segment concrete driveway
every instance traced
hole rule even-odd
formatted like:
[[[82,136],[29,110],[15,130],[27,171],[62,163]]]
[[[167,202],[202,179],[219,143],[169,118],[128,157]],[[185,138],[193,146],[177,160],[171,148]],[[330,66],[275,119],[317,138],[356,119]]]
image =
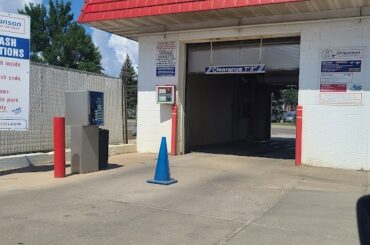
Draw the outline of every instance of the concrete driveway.
[[[293,160],[282,160],[237,156],[197,153],[171,158],[172,175],[180,182],[170,186],[147,185],[146,180],[152,178],[156,155],[130,154],[111,158],[112,168],[106,171],[54,180],[49,167],[33,168],[33,172],[23,171],[2,173],[0,177],[0,244],[129,244],[241,244],[283,244],[358,244],[355,211],[356,200],[362,195],[369,192],[369,174],[364,172],[305,167],[294,167]]]

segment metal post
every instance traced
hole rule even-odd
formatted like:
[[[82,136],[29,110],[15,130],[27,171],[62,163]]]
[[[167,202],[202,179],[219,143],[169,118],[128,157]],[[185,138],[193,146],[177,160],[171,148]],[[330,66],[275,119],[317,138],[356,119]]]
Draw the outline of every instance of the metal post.
[[[123,81],[121,78],[122,84],[122,97],[121,101],[122,109],[122,116],[123,134],[123,142],[124,144],[128,144],[128,127],[127,123],[128,121],[127,102],[127,87],[128,89],[127,81]]]
[[[211,42],[210,45],[210,64],[212,67],[213,63],[213,42]]]
[[[262,56],[263,41],[263,40],[261,37],[260,43],[259,58],[259,64],[261,64]]]
[[[65,118],[57,117],[55,117],[53,121],[54,125],[54,177],[57,178],[64,178],[65,176],[65,123]]]
[[[172,107],[172,130],[171,147],[171,155],[177,155],[177,119],[178,109],[176,103],[174,103]]]
[[[302,106],[298,106],[297,109],[296,129],[296,156],[295,165],[297,166],[301,166],[302,162],[302,143],[303,117],[303,110]]]

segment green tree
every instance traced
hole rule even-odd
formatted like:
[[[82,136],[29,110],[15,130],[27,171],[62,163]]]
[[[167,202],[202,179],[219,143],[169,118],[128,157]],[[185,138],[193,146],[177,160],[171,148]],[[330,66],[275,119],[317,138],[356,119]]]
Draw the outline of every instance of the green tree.
[[[298,90],[294,88],[290,88],[282,91],[282,96],[285,104],[294,108],[296,108],[298,104]]]
[[[282,92],[279,90],[273,92],[272,101],[272,122],[279,122],[283,119],[283,115],[284,111],[283,112],[284,102],[282,98]]]
[[[101,55],[98,49],[93,43],[90,35],[88,35],[83,27],[73,20],[73,15],[71,12],[71,2],[67,1],[49,0],[49,7],[47,12],[45,6],[38,4],[36,5],[31,3],[18,12],[31,16],[31,60],[46,63],[53,65],[99,73],[102,73],[101,60]]]
[[[128,116],[130,118],[136,118],[137,100],[138,83],[137,79],[137,75],[130,58],[128,54],[121,68],[120,76],[126,89]]]
[[[44,62],[43,58],[41,57],[42,53],[48,45],[49,40],[47,32],[47,11],[44,5],[30,3],[29,5],[25,5],[24,9],[19,11],[20,14],[31,16],[32,21],[31,22],[31,41],[32,39],[31,46],[31,60],[38,62]]]

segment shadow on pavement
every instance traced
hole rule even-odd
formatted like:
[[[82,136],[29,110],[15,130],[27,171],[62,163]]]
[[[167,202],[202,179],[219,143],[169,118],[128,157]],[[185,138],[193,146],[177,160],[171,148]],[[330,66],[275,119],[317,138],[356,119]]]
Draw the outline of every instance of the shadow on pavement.
[[[54,170],[54,165],[43,165],[41,166],[32,166],[16,169],[1,171],[0,172],[0,177],[3,176],[20,173],[30,173],[45,172],[49,172]],[[105,169],[100,170],[103,171],[107,171],[119,168],[124,167],[124,165],[112,164],[108,164],[108,167]],[[71,166],[70,165],[70,164],[66,164],[66,168]],[[67,177],[71,175],[72,174],[66,174]]]
[[[284,159],[291,160],[295,159],[295,139],[291,138],[273,138],[266,142],[257,143],[253,143],[245,141],[232,142],[223,144],[219,144],[202,146],[193,147],[192,152],[229,155],[243,156],[254,157],[259,157],[277,159]]]
[[[116,169],[123,167],[125,166],[123,165],[116,164],[110,163],[109,163],[107,168],[100,170],[103,171],[104,171]]]

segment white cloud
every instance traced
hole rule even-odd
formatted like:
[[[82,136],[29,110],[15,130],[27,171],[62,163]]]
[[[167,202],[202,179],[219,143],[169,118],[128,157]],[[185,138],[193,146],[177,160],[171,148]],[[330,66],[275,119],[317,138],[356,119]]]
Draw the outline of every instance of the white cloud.
[[[94,43],[99,49],[102,55],[102,65],[108,75],[114,76],[118,76],[120,72],[123,62],[127,54],[129,55],[133,62],[134,67],[138,65],[138,46],[137,42],[115,35],[110,34],[106,32],[93,28],[92,29],[92,38]]]
[[[109,40],[108,46],[114,50],[117,58],[122,64],[128,54],[132,60],[134,65],[138,65],[138,43],[134,41],[115,35],[111,35],[110,39]]]
[[[22,8],[26,5],[25,4],[33,3],[38,4],[42,3],[42,0],[0,0],[0,11],[5,12],[14,13],[18,13],[18,9],[24,9]]]

